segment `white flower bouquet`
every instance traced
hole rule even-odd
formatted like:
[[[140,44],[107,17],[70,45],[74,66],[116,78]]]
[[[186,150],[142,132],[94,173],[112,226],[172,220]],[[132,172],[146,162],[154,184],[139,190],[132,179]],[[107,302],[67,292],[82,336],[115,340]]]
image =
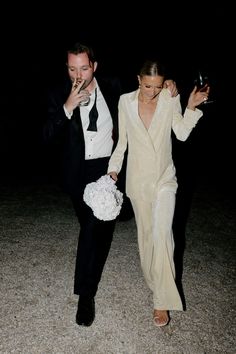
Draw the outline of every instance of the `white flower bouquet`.
[[[106,221],[115,219],[119,215],[123,201],[123,194],[118,190],[114,180],[108,175],[104,175],[95,182],[90,183],[86,185],[84,192],[83,198],[86,204],[92,209],[94,214],[98,219]]]

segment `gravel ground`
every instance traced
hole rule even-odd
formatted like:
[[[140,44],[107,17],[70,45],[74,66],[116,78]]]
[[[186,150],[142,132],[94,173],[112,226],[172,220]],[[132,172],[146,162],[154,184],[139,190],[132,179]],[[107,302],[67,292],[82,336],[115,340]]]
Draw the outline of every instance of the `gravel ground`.
[[[78,224],[68,197],[54,184],[18,184],[10,185],[3,182],[1,189],[0,216],[1,281],[0,288],[1,305],[0,328],[1,338],[0,353],[32,353],[127,354],[171,354],[236,353],[235,336],[235,200],[211,187],[196,187],[186,229],[186,246],[184,256],[182,283],[186,304],[186,310],[182,312],[172,312],[170,325],[162,329],[156,328],[152,322],[152,297],[144,281],[140,268],[134,219],[124,222],[118,220],[111,249],[96,298],[96,317],[92,326],[88,328],[76,326],[75,319],[78,298],[73,295],[73,279],[78,233]]]

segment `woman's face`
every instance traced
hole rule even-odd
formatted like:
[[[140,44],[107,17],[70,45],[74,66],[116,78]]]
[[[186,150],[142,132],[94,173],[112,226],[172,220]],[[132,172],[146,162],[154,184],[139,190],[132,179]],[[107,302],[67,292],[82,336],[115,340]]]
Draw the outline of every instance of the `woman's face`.
[[[138,79],[140,87],[140,91],[143,97],[145,97],[149,99],[153,99],[154,98],[159,94],[163,87],[164,77],[162,76],[156,75],[158,76],[138,76]]]

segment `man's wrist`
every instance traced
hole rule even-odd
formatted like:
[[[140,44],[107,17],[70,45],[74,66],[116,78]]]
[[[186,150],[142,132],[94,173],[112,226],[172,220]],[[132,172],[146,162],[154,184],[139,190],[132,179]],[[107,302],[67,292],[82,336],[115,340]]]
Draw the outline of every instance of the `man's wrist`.
[[[71,119],[73,112],[68,112],[64,104],[63,107],[65,114],[68,119]]]

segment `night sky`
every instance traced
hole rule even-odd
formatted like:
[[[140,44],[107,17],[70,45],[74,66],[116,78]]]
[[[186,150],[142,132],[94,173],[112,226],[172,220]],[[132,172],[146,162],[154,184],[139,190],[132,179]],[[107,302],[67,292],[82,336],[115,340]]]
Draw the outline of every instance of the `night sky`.
[[[55,5],[55,8],[34,4],[30,7],[21,4],[14,8],[14,18],[10,8],[1,14],[7,25],[1,24],[1,36],[2,56],[1,75],[2,83],[1,87],[2,111],[0,122],[1,134],[0,155],[5,176],[15,176],[19,174],[30,175],[46,169],[45,151],[40,142],[40,131],[44,116],[43,104],[45,91],[48,86],[62,78],[65,72],[65,51],[68,45],[77,40],[92,45],[97,53],[99,69],[102,72],[120,76],[124,84],[124,90],[128,91],[136,87],[136,76],[138,68],[144,59],[155,56],[162,59],[169,70],[169,74],[177,83],[180,93],[184,95],[191,90],[196,71],[200,68],[208,72],[212,86],[212,93],[215,103],[204,111],[204,117],[186,146],[177,148],[186,156],[186,151],[193,151],[192,159],[188,156],[186,163],[196,158],[197,168],[202,169],[210,181],[213,169],[218,171],[219,176],[223,176],[231,159],[232,113],[227,103],[227,81],[231,75],[232,68],[230,64],[231,50],[228,46],[226,38],[231,37],[231,29],[226,25],[222,26],[228,18],[228,8],[221,6],[208,6],[195,3],[191,6],[199,7],[195,10],[169,3],[165,5],[149,2],[136,7],[134,11],[127,10],[128,3],[111,2],[108,9],[99,2],[96,6],[92,3],[69,2],[64,6]]]

